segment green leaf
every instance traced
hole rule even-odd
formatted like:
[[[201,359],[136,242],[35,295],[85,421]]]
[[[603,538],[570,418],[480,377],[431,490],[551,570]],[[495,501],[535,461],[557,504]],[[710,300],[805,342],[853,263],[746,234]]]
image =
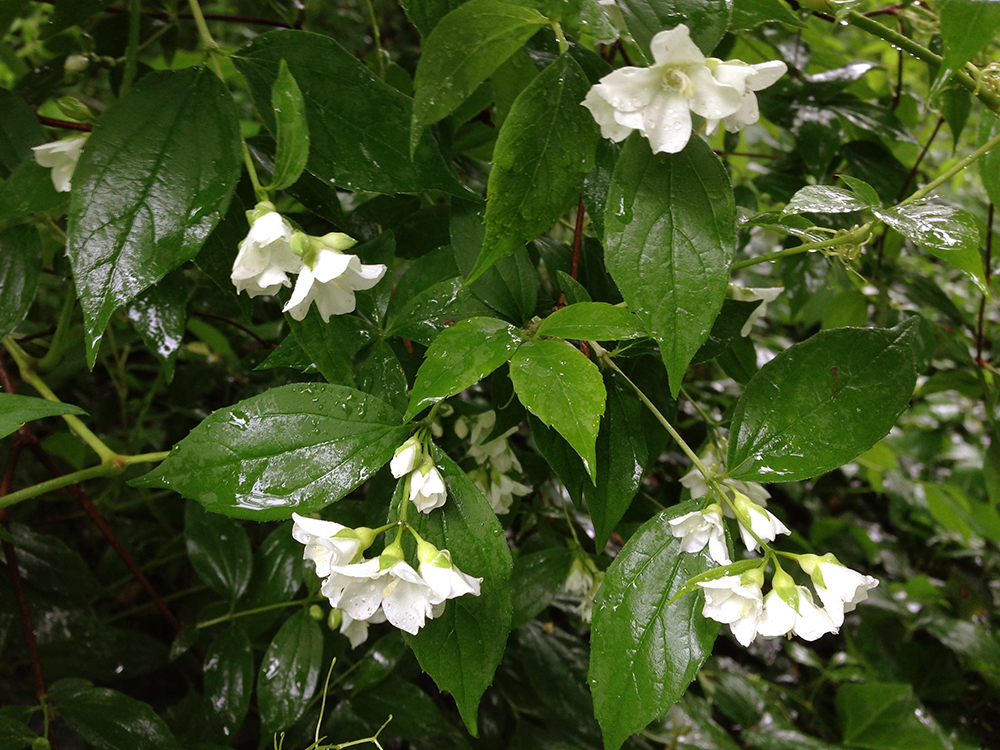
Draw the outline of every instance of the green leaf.
[[[733,417],[727,465],[732,478],[767,482],[800,480],[815,476],[847,463],[886,435],[907,406],[916,381],[914,344],[919,320],[913,317],[894,329],[841,328],[823,331],[777,355],[753,376],[736,406]]]
[[[979,248],[980,238],[977,222],[968,212],[951,206],[921,202],[916,202],[884,209],[874,208],[875,214],[889,226],[935,256],[948,262],[968,275],[984,295],[991,297],[986,281],[983,263]]]
[[[764,302],[760,300],[744,301],[726,298],[719,315],[715,321],[708,337],[693,358],[692,363],[697,364],[711,360],[727,351],[741,335],[742,329],[752,312]]]
[[[233,736],[243,722],[249,710],[254,678],[254,663],[252,646],[246,634],[238,624],[232,624],[214,640],[205,657],[204,668],[204,694],[210,708],[209,716],[224,736]]]
[[[191,68],[180,71],[156,71],[138,81],[128,95],[109,107],[87,141],[73,177],[66,246],[85,319],[88,363],[92,369],[104,330],[113,313],[178,266],[196,256],[208,235],[224,216],[239,177],[241,161],[237,112],[227,88],[208,68]]]
[[[291,600],[302,585],[303,573],[302,546],[291,536],[291,522],[286,522],[273,530],[255,550],[253,561],[253,574],[243,601],[247,609],[254,609]],[[254,639],[273,624],[283,613],[276,608],[240,618],[240,624],[249,637]]]
[[[912,685],[906,684],[879,683],[847,684],[839,687],[836,699],[837,712],[842,726],[844,743],[848,746],[873,750],[941,750],[952,747],[933,719],[914,697]]]
[[[209,513],[198,503],[190,500],[186,505],[184,531],[187,553],[193,567],[201,579],[216,592],[232,601],[238,599],[246,589],[251,576],[252,554],[248,537],[242,525],[233,519],[216,513]]]
[[[309,156],[310,138],[304,99],[301,91],[285,60],[281,60],[277,77],[272,87],[271,102],[274,115],[276,132],[276,152],[271,184],[268,190],[278,190],[286,188],[295,183],[305,168]]]
[[[315,383],[282,386],[215,412],[175,446],[171,454],[156,470],[135,481],[136,486],[167,487],[202,503],[208,510],[236,517],[270,520],[290,517],[293,511],[306,512],[316,511],[341,498],[380,469],[412,430],[401,424],[401,416],[376,398],[350,388]]]
[[[185,627],[176,635],[171,643],[168,658],[171,663],[180,658],[183,654],[187,653],[198,640],[202,631],[195,627]]]
[[[752,29],[760,24],[776,21],[793,27],[804,28],[805,26],[793,12],[780,0],[733,0],[732,7],[732,19],[729,30]]]
[[[461,5],[462,0],[403,0],[401,4],[405,11],[407,16],[420,33],[424,39],[430,34],[437,24],[448,12]]]
[[[513,599],[513,612],[512,627],[517,628],[527,624],[543,611],[562,589],[568,576],[573,558],[572,550],[562,547],[544,549],[519,557],[514,564],[511,580],[511,588]]]
[[[809,212],[822,213],[840,213],[858,211],[868,207],[867,203],[858,198],[852,191],[840,187],[825,185],[809,185],[796,192],[792,199],[781,212],[785,214],[796,214]]]
[[[88,414],[84,410],[77,406],[60,402],[53,402],[38,398],[0,392],[0,438],[5,437],[19,429],[26,422],[46,417],[66,414],[83,415]]]
[[[413,152],[426,126],[444,118],[459,106],[541,27],[547,25],[547,19],[536,10],[496,0],[471,0],[446,15],[424,41],[414,80],[415,90],[409,144]]]
[[[318,623],[310,617],[307,609],[302,609],[294,614],[284,623],[265,650],[258,676],[257,687],[257,698],[261,719],[266,735],[290,726],[302,716],[317,688],[323,656],[323,636]]]
[[[33,159],[32,147],[45,143],[46,136],[32,108],[14,93],[6,89],[0,89],[0,111],[5,112],[0,127],[0,176],[6,177],[21,164]],[[0,36],[4,35],[9,27],[4,28],[0,20]]]
[[[579,302],[558,310],[543,320],[536,334],[569,339],[611,341],[641,337],[645,335],[640,322],[632,313],[623,308],[601,302]]]
[[[363,661],[352,677],[353,686],[350,693],[352,698],[357,695],[383,683],[392,673],[403,659],[409,655],[409,649],[403,638],[402,631],[393,629],[368,648]]]
[[[51,177],[51,170],[40,166],[32,160],[21,163],[0,186],[0,221],[28,218],[31,214],[60,210],[69,199],[69,194],[56,192]]]
[[[399,412],[404,412],[407,405],[407,379],[397,356],[390,345],[382,339],[377,339],[360,364],[358,375],[358,388],[381,400]]]
[[[880,205],[880,200],[878,194],[873,187],[864,181],[842,173],[839,178],[845,182],[857,198],[869,206],[876,206]]]
[[[494,318],[475,317],[462,321],[444,330],[432,343],[418,372],[405,417],[408,422],[427,406],[463,391],[491,373],[510,358],[521,345],[522,339],[518,330],[505,322]]]
[[[1000,6],[996,2],[975,0],[944,0],[940,6],[940,30],[944,48],[943,69],[958,70],[968,62],[988,43],[993,39],[1000,25]]]
[[[494,312],[478,300],[470,289],[462,284],[462,280],[456,277],[437,283],[412,297],[408,302],[390,308],[385,336],[402,336],[429,346],[438,335],[452,323],[474,317],[490,317]]]
[[[680,540],[673,536],[668,520],[694,509],[687,503],[664,511],[644,524],[630,539],[610,567],[595,602],[591,648],[590,685],[594,696],[595,714],[602,727],[606,750],[617,750],[629,736],[666,712],[681,697],[710,653],[721,625],[701,615],[705,595],[699,592],[666,606],[667,602],[688,579],[716,566],[705,550],[693,554],[680,552]]]
[[[26,747],[30,747],[38,736],[24,723],[16,719],[5,716],[0,716],[0,750],[21,750]]]
[[[0,233],[0,338],[6,337],[21,323],[27,314],[34,300],[43,265],[42,246],[37,229],[30,225],[10,227]]]
[[[132,300],[127,309],[127,316],[148,347],[161,362],[165,379],[168,383],[172,381],[175,361],[180,349],[187,322],[186,310],[188,297],[188,288],[183,272],[174,270],[157,284]]]
[[[149,705],[114,690],[92,687],[87,680],[63,679],[51,686],[48,695],[55,705],[61,719],[84,740],[99,750],[134,750],[138,748],[155,748],[165,750],[180,750],[181,746],[163,721]]]
[[[597,475],[595,486],[585,488],[588,509],[594,524],[595,548],[603,551],[612,532],[624,515],[640,487],[648,459],[647,445],[643,432],[635,428],[641,423],[643,406],[632,389],[617,372],[606,371],[605,378],[608,393],[607,408],[596,443]]]
[[[535,340],[524,343],[510,361],[511,378],[517,395],[528,411],[561,434],[580,456],[592,482],[596,481],[596,462],[595,445],[600,419],[605,410],[606,390],[597,367],[578,350],[562,341],[554,340]]]
[[[349,315],[334,315],[325,323],[316,306],[311,306],[303,321],[297,321],[286,315],[290,330],[302,350],[311,360],[329,383],[342,386],[354,387],[354,379],[352,358],[367,342],[370,336],[361,318]]]
[[[663,30],[672,28],[682,23],[688,26],[692,39],[706,55],[711,53],[726,32],[732,11],[732,0],[621,0],[619,7],[629,30],[649,62],[653,60],[650,50],[650,42],[654,35]]]
[[[416,636],[404,635],[422,667],[434,680],[440,690],[450,692],[455,700],[467,729],[474,736],[478,736],[477,716],[480,700],[502,658],[510,628],[512,610],[510,589],[511,557],[502,529],[487,501],[461,468],[435,445],[434,459],[444,478],[449,497],[441,510],[431,514],[418,514],[410,520],[422,537],[439,547],[450,551],[455,565],[468,575],[483,578],[480,597],[467,595],[448,601],[443,614],[427,623]]]
[[[605,247],[607,268],[618,285],[630,310],[634,310],[658,344],[668,373],[672,395],[677,396],[687,366],[708,335],[725,299],[735,247],[735,204],[728,175],[709,146],[699,138],[693,138],[681,153],[653,155],[645,139],[634,134],[626,143],[616,166],[607,202]]]
[[[578,201],[585,174],[591,169],[598,129],[588,111],[579,105],[591,87],[588,79],[573,58],[565,54],[535,78],[517,98],[499,133],[487,188],[486,234],[482,252],[468,278],[468,283],[476,279],[499,259],[513,253],[518,247],[549,229],[565,211]]]
[[[285,61],[302,92],[311,140],[307,169],[323,181],[340,189],[373,191],[388,194],[436,189],[463,196],[468,194],[447,167],[433,138],[428,135],[422,139],[412,159],[408,151],[412,100],[375,76],[364,64],[330,37],[297,30],[277,30],[257,37],[240,51],[234,62],[247,81],[253,101],[269,130],[275,133],[276,124],[270,103],[272,85],[277,78],[281,62]]]

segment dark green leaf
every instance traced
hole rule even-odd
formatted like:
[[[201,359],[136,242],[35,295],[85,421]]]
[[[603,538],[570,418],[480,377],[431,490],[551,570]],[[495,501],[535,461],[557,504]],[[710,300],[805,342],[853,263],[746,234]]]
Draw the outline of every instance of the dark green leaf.
[[[279,66],[278,74],[272,87],[271,102],[274,115],[276,132],[276,152],[271,184],[269,189],[276,190],[284,189],[295,183],[305,168],[309,156],[310,136],[302,92],[283,59]]]
[[[448,169],[433,139],[425,134],[411,160],[408,150],[412,100],[376,77],[365,65],[330,37],[294,30],[279,30],[258,36],[233,61],[248,82],[252,98],[268,129],[274,132],[276,127],[270,104],[271,87],[277,77],[281,61],[285,61],[303,94],[311,141],[307,168],[318,178],[341,189],[374,191],[383,193],[416,192],[431,188],[441,189],[457,195],[467,194]]]
[[[404,657],[410,653],[402,635],[402,631],[393,630],[381,638],[368,649],[364,659],[352,677],[351,681],[353,685],[351,692],[352,697],[382,683],[396,668]]]
[[[914,346],[918,319],[913,318],[892,329],[843,328],[823,331],[778,355],[758,371],[747,385],[733,416],[727,466],[734,479],[763,481],[789,481],[809,478],[843,465],[882,439],[908,404],[916,381]]]
[[[358,377],[358,388],[381,400],[399,412],[405,411],[407,404],[407,379],[397,356],[390,345],[381,339],[377,339],[361,362]]]
[[[323,654],[323,637],[318,623],[312,619],[306,609],[301,609],[284,623],[265,651],[258,676],[257,697],[261,720],[267,734],[289,726],[303,716],[318,685]]]
[[[527,416],[530,433],[538,451],[568,491],[576,507],[582,507],[583,492],[588,477],[586,469],[580,457],[564,438],[555,430],[548,427],[534,415],[529,413]]]
[[[169,457],[155,471],[135,481],[140,486],[165,486],[203,503],[210,510],[238,517],[266,520],[290,517],[292,511],[307,512],[317,510],[339,499],[374,474],[392,457],[394,450],[408,437],[410,428],[401,425],[401,416],[376,398],[352,389],[319,383],[282,386],[213,413],[176,446]]]
[[[622,0],[620,7],[629,30],[640,47],[648,62],[652,63],[653,59],[650,53],[650,41],[656,33],[683,23],[688,26],[692,39],[707,56],[712,51],[722,38],[728,27],[733,6],[731,0]]]
[[[867,203],[858,198],[853,192],[840,187],[825,185],[810,185],[799,190],[783,210],[783,214],[796,214],[809,212],[822,213],[840,213],[858,211],[868,207]]]
[[[979,170],[983,183],[991,202],[1000,206],[1000,149],[994,148],[978,159]],[[980,146],[1000,134],[1000,122],[993,118],[982,118],[978,132]]]
[[[0,124],[0,176],[5,178],[22,163],[33,159],[32,147],[42,144],[47,140],[45,134],[30,106],[14,93],[6,89],[0,89],[0,109],[4,114],[3,120]],[[7,31],[0,21],[0,37]]]
[[[994,2],[975,0],[945,0],[940,7],[940,26],[941,36],[944,44],[943,67],[952,70],[959,70],[968,62],[989,42],[993,39],[1000,25],[1000,5]]]
[[[244,599],[247,609],[254,609],[291,600],[302,584],[303,576],[302,545],[291,536],[291,524],[287,522],[280,525],[266,537],[254,552],[253,574]],[[240,624],[249,637],[254,638],[273,624],[282,614],[280,609],[273,609],[240,618]]]
[[[38,590],[57,594],[74,602],[87,597],[94,597],[103,593],[104,589],[94,576],[83,558],[58,537],[37,533],[21,523],[10,524],[9,531],[14,540],[17,550],[20,572],[24,579]]]
[[[856,178],[845,174],[839,176],[848,186],[856,197],[868,206],[876,206],[880,205],[880,200],[878,194],[872,186],[862,180]]]
[[[46,417],[65,414],[86,415],[86,411],[76,406],[60,402],[53,402],[38,398],[17,395],[6,393],[0,393],[0,437],[4,437],[16,431],[20,426],[29,421]]]
[[[544,610],[562,589],[568,576],[573,558],[572,550],[562,547],[545,549],[519,557],[515,562],[511,579],[511,589],[513,597],[513,612],[512,627],[517,628],[528,623]]]
[[[173,662],[189,651],[199,638],[202,631],[194,627],[186,627],[177,634],[171,644],[168,656],[169,661]]]
[[[438,283],[414,296],[406,303],[389,309],[386,336],[401,336],[428,345],[451,323],[477,316],[490,317],[494,312],[479,301],[468,287],[463,286],[462,280],[456,277]]]
[[[295,321],[290,315],[286,317],[293,335],[302,350],[329,383],[342,386],[354,387],[354,380],[352,358],[367,342],[370,333],[365,329],[364,322],[356,316],[344,315],[334,315],[325,323],[316,307],[312,305],[303,321]]]
[[[252,646],[246,634],[239,625],[233,624],[214,640],[206,655],[204,665],[204,694],[210,708],[210,718],[226,737],[232,736],[238,730],[249,710],[254,678],[254,664]]]
[[[513,356],[510,363],[511,378],[519,398],[526,408],[546,425],[555,428],[579,454],[592,481],[596,481],[596,464],[595,445],[600,419],[605,409],[606,392],[603,381],[596,366],[578,350],[562,341],[554,340],[534,340],[524,343]]]
[[[606,371],[605,378],[608,393],[607,412],[602,422],[596,445],[598,472],[595,486],[585,488],[588,509],[593,521],[596,550],[603,550],[612,532],[624,515],[640,487],[648,458],[645,436],[635,427],[641,423],[643,406],[632,389],[617,372]]]
[[[410,20],[419,31],[422,37],[426,38],[431,32],[439,21],[452,10],[461,4],[461,0],[403,0],[401,4]]]
[[[5,716],[0,716],[0,750],[21,750],[26,747],[30,747],[32,743],[38,737],[26,724],[13,718]]]
[[[233,601],[240,597],[248,585],[251,575],[252,553],[246,531],[237,521],[217,513],[209,513],[198,503],[189,500],[185,508],[185,537],[188,556],[195,570],[205,583],[221,595]]]
[[[707,338],[725,298],[735,247],[735,204],[728,176],[715,154],[701,138],[694,138],[680,154],[653,154],[645,140],[635,134],[627,141],[615,169],[605,217],[607,265],[629,307],[640,317],[653,338],[657,340],[669,377],[672,394],[676,397],[689,362]]]
[[[474,280],[499,259],[511,254],[521,245],[549,229],[558,218],[579,199],[584,177],[593,164],[597,127],[588,111],[579,105],[591,86],[581,68],[569,55],[563,55],[534,79],[518,97],[499,134],[493,157],[494,164],[487,187],[486,234],[482,252],[469,276],[469,281]]]
[[[169,274],[157,284],[135,298],[128,307],[127,316],[150,350],[160,359],[166,381],[171,383],[174,373],[174,364],[181,345],[186,326],[186,312],[188,289],[184,275],[180,270]]]
[[[953,136],[953,148],[957,148],[958,143],[967,123],[972,107],[972,97],[969,91],[956,85],[944,88],[939,97],[939,104],[942,115],[948,124]]]
[[[481,696],[492,682],[494,672],[502,657],[510,628],[512,608],[510,591],[511,557],[502,529],[487,501],[461,468],[435,446],[434,458],[443,475],[448,491],[448,499],[442,510],[431,514],[418,514],[416,519],[410,519],[422,537],[443,549],[449,549],[455,565],[469,575],[483,578],[480,597],[466,595],[448,602],[443,614],[425,625],[416,636],[405,636],[422,667],[435,681],[439,689],[452,693],[468,731],[478,737],[477,716]]]
[[[543,320],[537,331],[539,335],[581,340],[594,340],[611,341],[641,337],[645,335],[640,322],[633,314],[624,308],[600,302],[580,302],[560,309]]]
[[[56,191],[51,178],[51,170],[40,166],[32,160],[23,163],[17,167],[0,187],[0,221],[21,218],[26,218],[35,213],[54,211],[61,208],[69,199],[69,194]]]
[[[135,750],[139,748],[154,748],[165,750],[180,750],[180,745],[163,721],[149,705],[114,690],[93,687],[85,680],[62,680],[51,686],[48,696],[54,703],[61,719],[82,738],[99,750]]]
[[[740,336],[743,327],[751,314],[763,302],[759,300],[753,301],[742,301],[728,298],[724,300],[722,309],[714,324],[707,340],[698,351],[692,361],[696,364],[711,360],[727,351]]]
[[[225,85],[208,68],[191,68],[180,71],[159,71],[143,77],[129,93],[106,111],[88,140],[74,174],[66,245],[85,318],[89,364],[92,368],[105,327],[115,311],[184,262],[193,258],[225,213],[238,180],[241,161],[238,122],[235,106]]]
[[[443,331],[432,343],[418,372],[405,418],[408,422],[427,406],[463,391],[491,373],[510,358],[521,345],[522,339],[518,330],[501,320],[477,317],[462,321]]]
[[[979,247],[980,237],[976,220],[966,211],[945,205],[930,203],[916,202],[884,209],[875,209],[875,214],[889,226],[932,254],[946,261],[967,274],[985,296],[990,296]]]
[[[607,198],[615,166],[621,150],[621,146],[609,140],[600,138],[595,151],[594,167],[585,178],[582,195],[587,214],[598,237],[604,237],[604,218]]]
[[[5,337],[15,330],[25,317],[33,303],[42,269],[42,247],[37,230],[33,226],[25,225],[12,227],[0,233],[0,338]]]
[[[716,566],[705,550],[693,554],[680,552],[680,540],[673,536],[668,520],[693,509],[686,504],[666,510],[643,525],[623,548],[608,571],[595,603],[591,649],[590,684],[594,696],[595,714],[603,729],[606,750],[617,750],[628,737],[665,713],[682,695],[708,656],[721,626],[700,614],[705,596],[698,591],[666,607],[667,602],[688,579]]]
[[[848,746],[875,750],[944,750],[951,747],[931,717],[916,699],[909,684],[844,684],[838,689],[836,702],[838,715],[842,724],[844,741]]]
[[[794,27],[801,27],[805,26],[787,6],[779,0],[733,0],[732,9],[732,20],[730,26],[730,30],[751,29],[760,24],[775,21]]]
[[[438,23],[422,45],[423,53],[418,63],[414,83],[415,89],[410,140],[411,153],[416,146],[425,127],[449,115],[463,102],[541,27],[549,22],[536,10],[496,0],[471,0],[451,12]]]

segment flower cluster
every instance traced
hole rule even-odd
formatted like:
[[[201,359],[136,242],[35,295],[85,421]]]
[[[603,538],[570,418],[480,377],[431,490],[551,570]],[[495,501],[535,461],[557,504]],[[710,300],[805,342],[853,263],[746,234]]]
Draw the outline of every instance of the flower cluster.
[[[616,142],[623,140],[635,129],[648,139],[654,152],[678,153],[687,145],[692,131],[692,112],[704,118],[706,134],[712,135],[720,124],[729,132],[736,132],[760,118],[755,92],[774,84],[788,70],[784,62],[772,61],[750,65],[737,60],[725,61],[706,57],[691,39],[688,27],[682,23],[675,28],[657,33],[649,44],[655,63],[647,68],[625,67],[608,74],[592,87],[582,104],[590,110],[604,137]]]
[[[496,422],[496,412],[489,410],[471,418],[461,417],[456,421],[455,432],[460,439],[470,438],[469,456],[478,465],[468,473],[488,500],[492,509],[499,515],[509,513],[515,496],[523,496],[531,493],[531,488],[510,477],[509,472],[516,472],[519,477],[523,470],[507,439],[518,429],[513,427],[491,440],[488,439],[494,430]]]
[[[333,232],[320,237],[311,236],[294,229],[288,221],[278,213],[270,202],[264,201],[246,213],[251,225],[249,233],[241,244],[232,269],[231,279],[238,292],[246,291],[250,297],[275,294],[283,287],[292,287],[288,274],[299,274],[291,296],[283,310],[296,320],[303,321],[313,301],[325,323],[333,315],[351,313],[356,305],[354,291],[370,289],[382,279],[388,268],[384,264],[364,265],[357,256],[343,252],[357,244],[354,239],[343,233]]]
[[[414,636],[428,620],[440,615],[447,600],[467,594],[479,596],[482,579],[469,576],[454,566],[448,550],[440,550],[410,529],[417,541],[418,570],[404,560],[400,534],[377,558],[364,559],[363,554],[372,544],[377,532],[364,527],[351,529],[334,522],[315,519],[294,514],[293,537],[305,545],[304,558],[313,562],[317,575],[324,579],[320,590],[339,614],[331,619],[331,624],[336,624],[339,616],[340,631],[349,638],[353,648],[366,641],[368,625],[386,621]]]
[[[422,435],[418,432],[396,449],[394,456],[390,463],[390,471],[396,479],[409,475],[409,487],[408,500],[413,503],[417,510],[426,513],[443,506],[447,498],[447,491],[443,478],[435,465],[432,457],[425,447]]]
[[[32,147],[34,158],[37,164],[43,167],[51,169],[51,177],[54,187],[59,192],[69,192],[72,186],[71,179],[82,151],[83,146],[89,135],[83,135]]]

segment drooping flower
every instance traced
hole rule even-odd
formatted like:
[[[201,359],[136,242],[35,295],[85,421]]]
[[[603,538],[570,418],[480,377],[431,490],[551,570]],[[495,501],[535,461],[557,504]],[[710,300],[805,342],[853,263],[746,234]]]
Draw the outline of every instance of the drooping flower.
[[[733,299],[740,301],[761,301],[760,305],[752,311],[741,329],[740,334],[744,337],[748,336],[755,322],[763,317],[766,312],[768,303],[773,302],[784,289],[780,287],[762,288],[752,288],[730,285],[729,289]]]
[[[791,534],[790,530],[775,516],[768,510],[750,500],[745,494],[733,489],[734,499],[733,503],[740,528],[740,534],[747,549],[752,552],[757,551],[759,547],[756,537],[767,542],[773,541],[778,534]]]
[[[433,545],[421,539],[418,543],[417,555],[420,561],[419,570],[420,575],[432,591],[430,603],[437,606],[448,600],[468,594],[479,597],[483,579],[467,575],[455,566],[448,550],[439,550]]]
[[[238,293],[246,291],[251,298],[259,296],[276,294],[282,287],[291,287],[288,273],[298,273],[303,267],[302,259],[293,252],[290,244],[293,228],[274,208],[270,202],[264,201],[246,213],[251,224],[248,235],[242,242],[231,272],[231,279]]]
[[[349,639],[352,649],[357,647],[367,641],[369,625],[381,623],[386,621],[385,615],[380,608],[367,620],[356,620],[347,613],[340,610],[332,610],[331,614],[335,612],[340,615],[339,632],[344,635]]]
[[[720,122],[727,131],[734,133],[749,125],[757,122],[760,114],[755,92],[765,89],[777,82],[787,71],[787,66],[784,62],[775,60],[751,65],[738,60],[722,61],[716,58],[708,58],[706,63],[716,79],[721,83],[730,85],[743,93],[740,108],[734,113],[724,117],[710,117],[706,119],[706,135],[712,135]]]
[[[491,508],[498,516],[510,512],[515,497],[524,496],[531,493],[531,488],[515,480],[492,467],[485,465],[469,472],[469,476],[488,500]]]
[[[508,513],[515,497],[530,494],[531,488],[509,476],[507,472],[517,472],[519,477],[522,468],[507,439],[518,429],[513,427],[491,440],[487,440],[492,433],[496,422],[496,413],[490,410],[473,417],[460,417],[455,424],[456,435],[462,439],[469,438],[471,444],[468,454],[479,466],[468,472],[469,477],[475,482],[489,502],[494,512],[499,515]]]
[[[841,564],[831,553],[821,557],[814,555],[801,555],[798,559],[803,571],[810,575],[817,593],[834,625],[838,628],[843,625],[845,613],[854,610],[859,603],[867,599],[869,590],[878,586],[879,582],[875,577],[862,574]]]
[[[82,148],[89,136],[85,135],[61,140],[38,146],[32,147],[34,159],[40,166],[51,169],[51,178],[55,189],[59,192],[69,192],[71,188],[71,179],[81,154]]]
[[[392,476],[398,479],[411,472],[417,464],[422,455],[422,442],[417,435],[414,435],[397,448],[390,463],[390,469]]]
[[[592,587],[594,582],[594,576],[588,571],[579,557],[574,557],[569,574],[563,585],[563,589],[569,593],[585,597]]]
[[[317,576],[325,578],[330,575],[331,566],[346,565],[354,561],[374,541],[374,533],[368,528],[351,529],[335,522],[305,517],[293,512],[294,524],[292,530],[293,539],[305,545],[303,559],[314,562]]]
[[[707,544],[710,557],[721,565],[726,565],[731,563],[728,553],[721,509],[717,503],[713,503],[701,511],[694,511],[669,520],[671,531],[674,537],[681,539],[681,551],[691,553],[700,552]]]
[[[681,484],[689,489],[691,498],[695,499],[707,496],[711,490],[703,475],[695,466],[680,479]],[[745,482],[727,479],[726,484],[748,496],[757,504],[765,505],[771,494],[761,484],[754,482]],[[709,446],[701,457],[702,463],[711,471],[721,472],[725,467],[725,462],[717,456],[715,446]],[[726,451],[726,440],[719,440],[719,450],[723,455]],[[728,508],[724,508],[724,516],[733,517]]]
[[[714,580],[698,582],[705,594],[705,603],[702,611],[703,615],[724,624],[728,624],[734,637],[742,646],[749,646],[756,636],[762,608],[762,600],[761,585],[763,581],[763,573],[760,567],[746,572],[740,576],[725,576]]]
[[[648,139],[654,152],[676,153],[682,150],[689,140],[692,130],[691,112],[712,119],[722,119],[737,113],[743,105],[744,91],[717,79],[706,64],[706,58],[690,38],[689,28],[682,23],[678,27],[657,33],[649,43],[655,64],[649,68],[625,67],[610,73],[591,89],[581,104],[589,109],[600,127],[603,136],[617,142],[625,139],[635,129]]]
[[[411,472],[410,480],[409,500],[413,503],[417,510],[426,513],[444,505],[447,498],[447,488],[441,475],[430,456],[426,456],[421,466]]]
[[[345,234],[333,232],[321,237],[310,237],[299,232],[294,239],[296,247],[301,247],[304,261],[292,294],[283,311],[289,313],[293,319],[301,321],[305,318],[313,301],[325,323],[333,315],[351,313],[356,307],[355,291],[369,289],[376,285],[386,273],[387,268],[384,264],[364,265],[357,256],[341,252],[353,246],[357,242]]]
[[[764,597],[763,610],[757,628],[758,635],[771,637],[789,634],[796,635],[808,641],[815,641],[824,634],[837,632],[838,628],[825,610],[816,606],[808,589],[804,587],[796,585],[788,574],[779,569],[775,574],[772,583],[773,589]]]

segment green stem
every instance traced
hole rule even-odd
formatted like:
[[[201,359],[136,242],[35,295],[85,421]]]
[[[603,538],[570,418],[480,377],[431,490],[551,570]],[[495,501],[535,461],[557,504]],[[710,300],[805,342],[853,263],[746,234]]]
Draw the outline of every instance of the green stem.
[[[61,359],[67,347],[67,339],[72,319],[72,314],[75,308],[76,298],[76,291],[73,285],[68,286],[55,333],[48,351],[36,364],[36,369],[45,372],[53,368]]]
[[[378,59],[379,73],[380,77],[384,80],[386,76],[385,63],[385,56],[381,41],[380,32],[374,8],[371,0],[366,0],[366,2],[372,27],[374,40],[376,48],[376,54]]]
[[[1000,133],[998,135],[951,167],[936,178],[926,186],[916,191],[897,205],[901,206],[921,199],[959,172],[984,155],[1000,142]]]
[[[126,54],[126,61],[121,85],[119,89],[119,96],[124,97],[130,89],[137,73],[139,39],[141,31],[141,15],[140,0],[130,0],[130,19],[128,43]]]
[[[269,200],[269,195],[266,189],[262,187],[248,146],[245,140],[241,138],[242,142],[242,149],[244,161],[256,198],[258,202]]]
[[[736,270],[761,263],[780,259],[801,253],[849,244],[856,244],[864,240],[872,229],[873,221],[855,228],[845,234],[826,240],[808,243],[737,262],[731,266],[731,270]]]
[[[393,718],[390,714],[388,718],[373,736],[368,737],[361,739],[338,744],[333,746],[333,750],[342,750],[346,748],[366,743],[371,743],[380,748],[383,747],[378,743],[378,738],[381,733]]]
[[[305,605],[325,600],[325,597],[317,595],[295,600],[273,604],[239,612],[231,613],[199,623],[194,626],[198,629],[202,629],[237,618],[292,606]]]
[[[548,19],[559,45],[560,54],[565,54],[569,47],[567,40],[563,32],[560,22],[554,19]]]

